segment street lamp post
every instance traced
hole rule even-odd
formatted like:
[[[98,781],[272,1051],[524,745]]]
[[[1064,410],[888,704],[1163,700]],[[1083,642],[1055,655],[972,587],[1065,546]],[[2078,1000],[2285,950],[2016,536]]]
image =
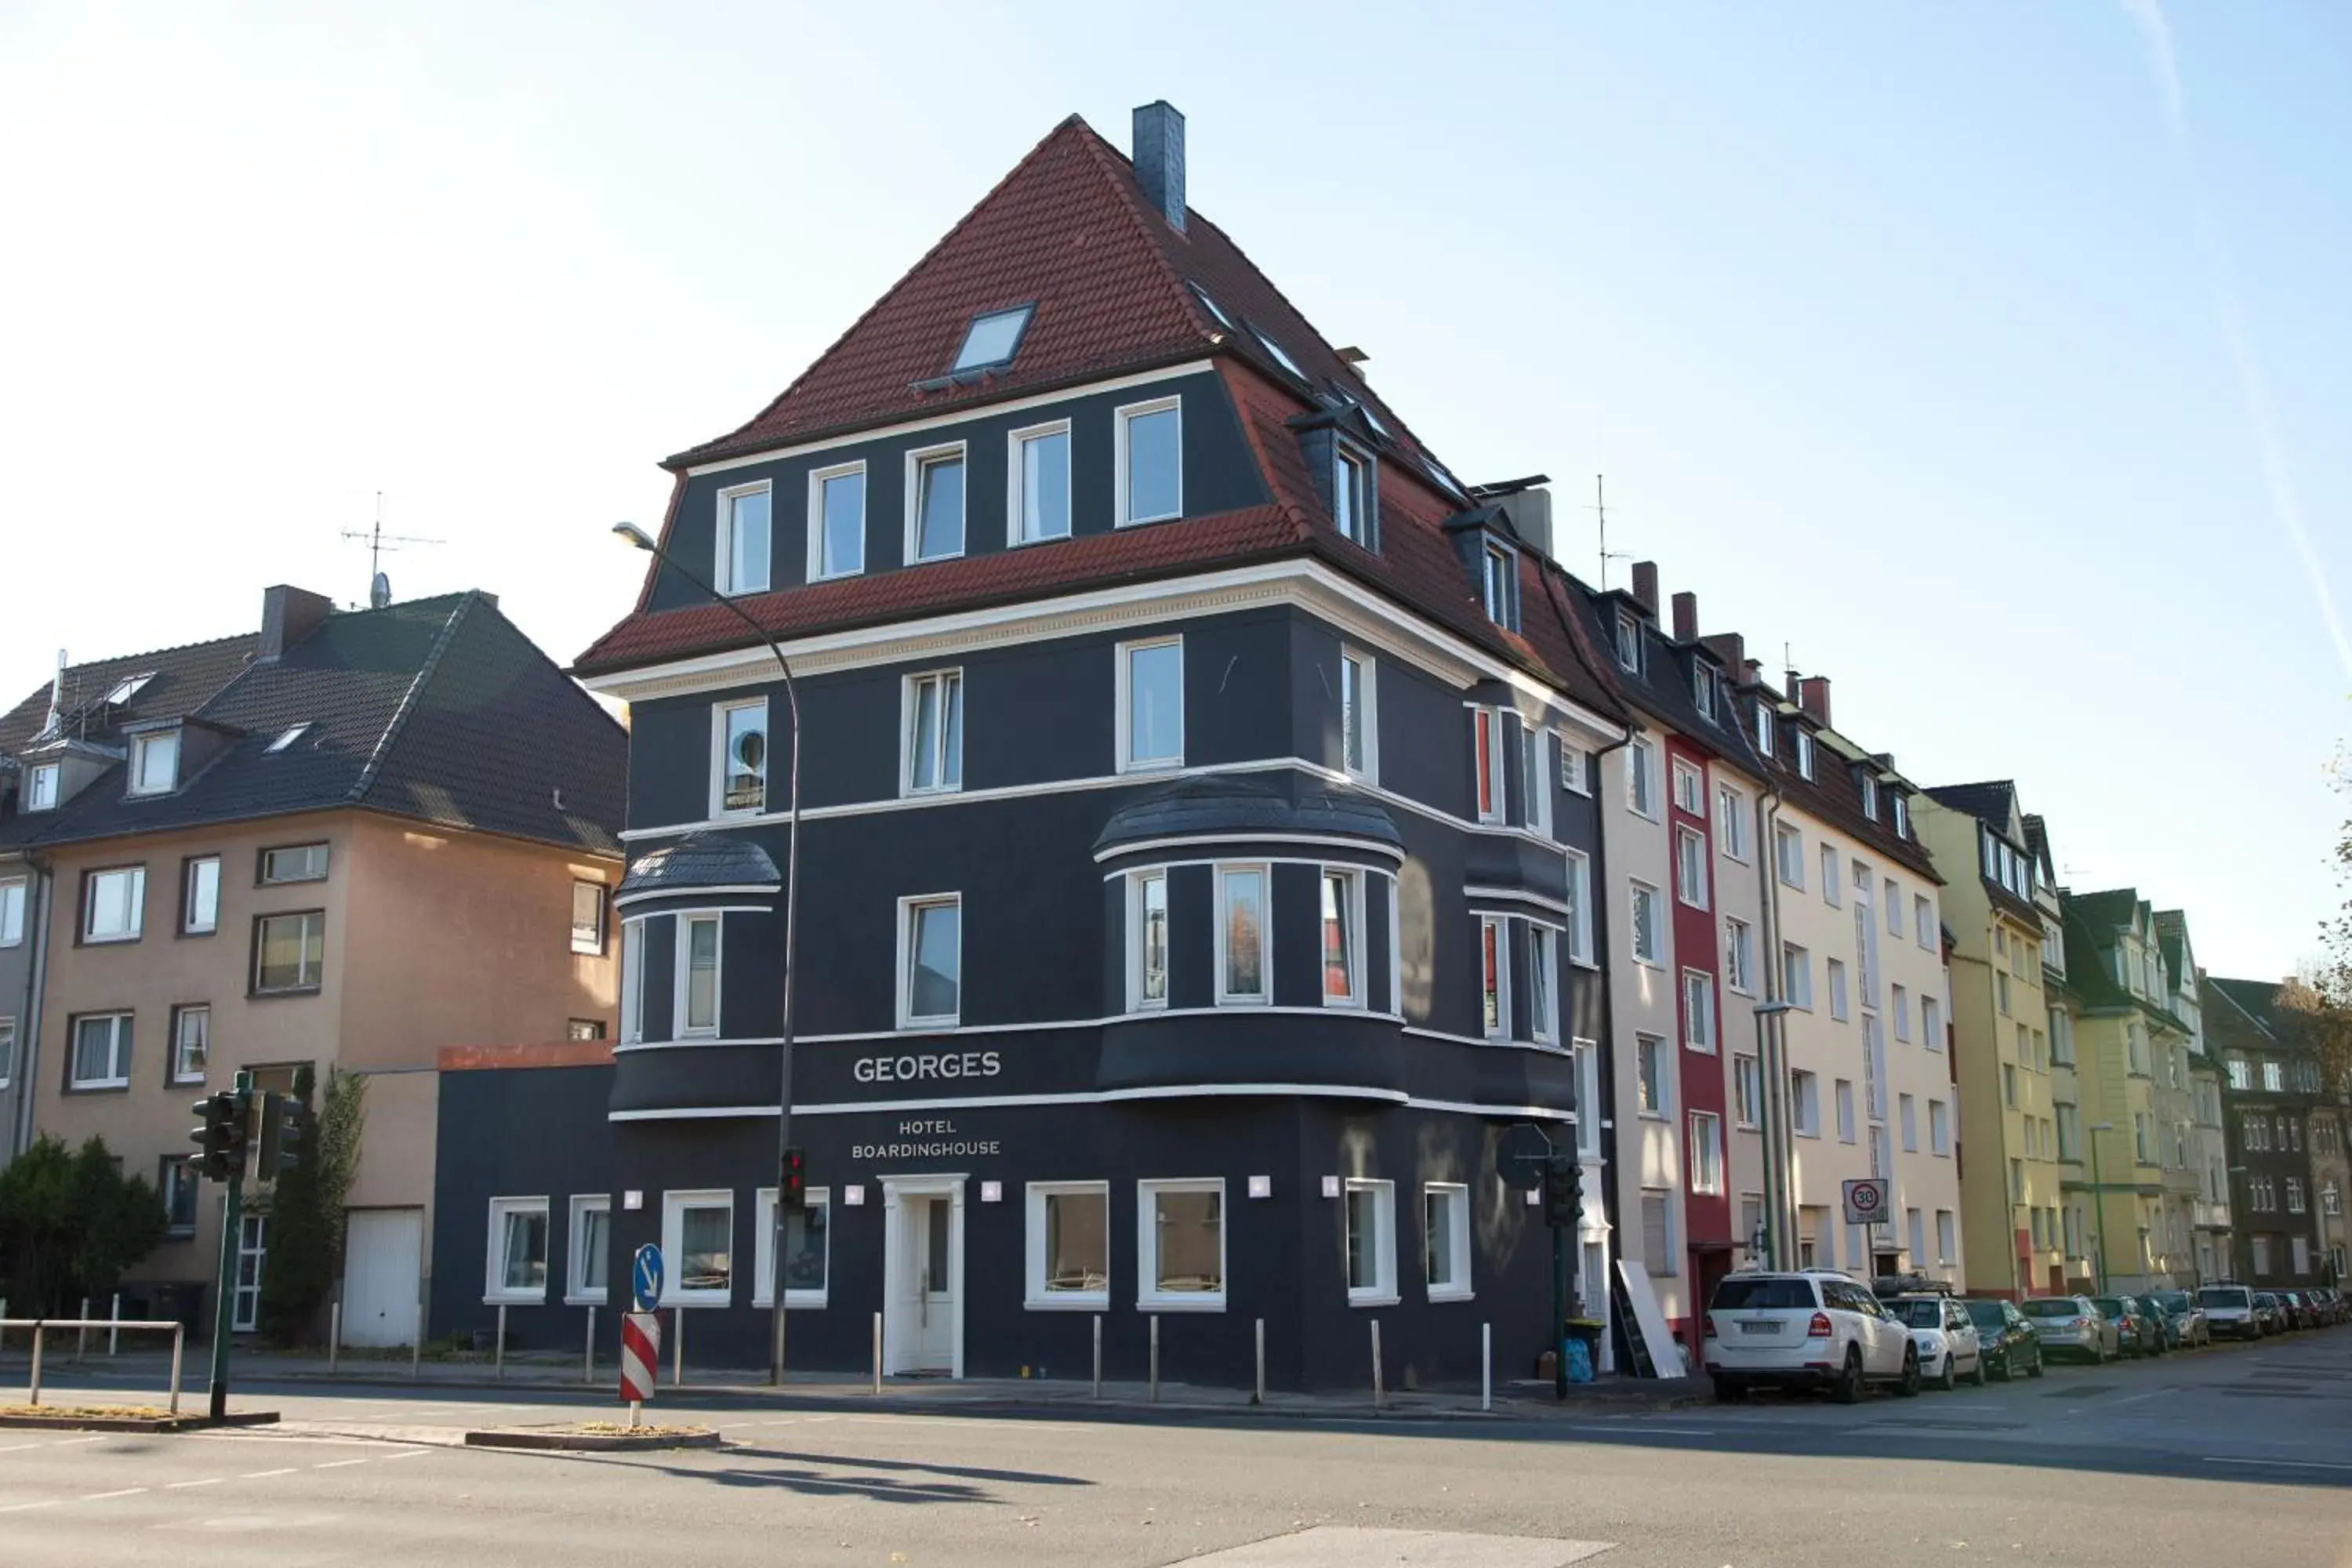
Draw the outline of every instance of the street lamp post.
[[[2093,1175],[2095,1233],[2094,1260],[2095,1290],[2101,1295],[2105,1295],[2104,1185],[2101,1171],[2100,1148],[2097,1134],[2116,1131],[2114,1122],[2099,1122],[2089,1127]]]
[[[782,677],[787,701],[790,752],[782,992],[779,1057],[780,1069],[777,1192],[772,1241],[772,1330],[770,1382],[779,1387],[783,1381],[787,1319],[785,1241],[787,1218],[783,1205],[782,1163],[791,1141],[796,949],[801,730],[796,689],[787,658],[771,634],[734,600],[723,595],[677,561],[639,527],[625,521],[614,524],[611,531],[635,548],[653,555],[678,577],[748,626],[772,653]]]

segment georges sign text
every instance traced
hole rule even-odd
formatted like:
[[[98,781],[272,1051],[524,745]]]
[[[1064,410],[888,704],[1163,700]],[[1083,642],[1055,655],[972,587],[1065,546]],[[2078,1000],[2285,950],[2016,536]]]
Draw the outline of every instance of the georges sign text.
[[[913,1082],[921,1080],[994,1078],[1000,1074],[1003,1065],[998,1052],[992,1050],[940,1053],[858,1057],[854,1062],[852,1074],[856,1082],[863,1084]]]
[[[951,1120],[911,1120],[899,1122],[897,1131],[901,1142],[853,1144],[850,1152],[853,1161],[1001,1154],[999,1140],[958,1138]]]

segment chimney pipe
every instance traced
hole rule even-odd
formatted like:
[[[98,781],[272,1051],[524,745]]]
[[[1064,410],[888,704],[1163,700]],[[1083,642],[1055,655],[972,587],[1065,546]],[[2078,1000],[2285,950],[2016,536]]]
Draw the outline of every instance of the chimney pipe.
[[[1674,638],[1682,644],[1696,640],[1698,619],[1695,592],[1684,591],[1674,595],[1671,603]]]
[[[1803,677],[1796,682],[1797,704],[1802,712],[1825,728],[1833,727],[1831,710],[1831,680],[1825,676]]]
[[[1654,616],[1659,607],[1658,568],[1656,563],[1649,561],[1635,562],[1632,569],[1633,595]]]
[[[1147,198],[1172,227],[1181,233],[1186,227],[1184,117],[1163,99],[1133,110],[1131,161],[1135,175]]]
[[[66,672],[68,666],[68,649],[60,648],[58,654],[57,668],[53,679],[47,713],[41,735],[55,735],[62,725],[62,696]]]
[[[315,629],[332,609],[332,602],[324,596],[282,584],[265,589],[264,614],[257,658],[259,662],[274,662]]]

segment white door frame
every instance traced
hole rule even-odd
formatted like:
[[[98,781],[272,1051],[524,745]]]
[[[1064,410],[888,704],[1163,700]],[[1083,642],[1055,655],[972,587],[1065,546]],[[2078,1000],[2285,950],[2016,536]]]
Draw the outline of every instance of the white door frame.
[[[953,1294],[950,1377],[961,1380],[964,1375],[964,1327],[968,1269],[964,1257],[966,1175],[959,1174],[881,1176],[878,1180],[883,1191],[885,1216],[884,1363],[885,1373],[897,1373],[902,1358],[900,1299],[905,1283],[902,1265],[904,1213],[901,1199],[910,1196],[947,1196],[951,1204],[949,1245],[956,1288]]]

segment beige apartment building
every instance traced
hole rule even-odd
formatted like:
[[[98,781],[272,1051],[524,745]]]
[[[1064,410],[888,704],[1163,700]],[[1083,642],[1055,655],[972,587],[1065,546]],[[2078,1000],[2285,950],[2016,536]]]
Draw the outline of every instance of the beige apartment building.
[[[622,730],[478,593],[339,613],[320,596],[273,587],[258,634],[71,667],[0,721],[0,743],[24,780],[0,824],[0,845],[37,869],[49,896],[37,1027],[19,1050],[32,1130],[77,1144],[92,1136],[157,1184],[169,1217],[168,1239],[132,1276],[132,1285],[208,1291],[219,1244],[220,1194],[187,1172],[192,1101],[249,1068],[260,1087],[288,1089],[302,1066],[364,1074],[366,1117],[343,1280],[349,1343],[406,1343],[433,1219],[437,1052],[446,1046],[609,1037],[617,991],[609,893],[622,874],[617,842],[625,749]],[[267,1194],[247,1210],[233,1321],[252,1328],[268,1254]]]

